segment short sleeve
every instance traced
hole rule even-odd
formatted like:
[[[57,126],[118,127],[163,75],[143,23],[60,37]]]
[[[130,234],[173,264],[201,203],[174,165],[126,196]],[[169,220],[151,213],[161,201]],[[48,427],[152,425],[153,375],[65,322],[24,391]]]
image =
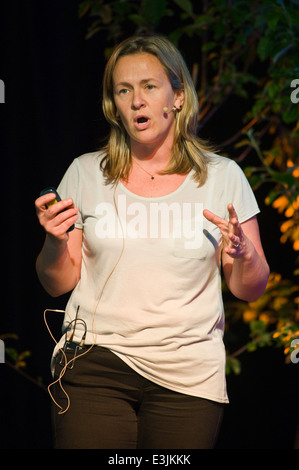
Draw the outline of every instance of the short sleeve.
[[[240,223],[244,222],[260,212],[254,193],[244,173],[237,163],[231,160],[227,168],[226,183],[225,191],[227,204],[232,203],[236,211]],[[228,211],[227,213],[227,219],[228,217]]]
[[[78,159],[74,159],[70,166],[69,166],[60,183],[57,189],[59,195],[60,195],[61,199],[72,198],[74,202],[75,206],[79,208],[79,216],[74,227],[82,229],[83,225],[81,207],[81,187],[79,167]]]

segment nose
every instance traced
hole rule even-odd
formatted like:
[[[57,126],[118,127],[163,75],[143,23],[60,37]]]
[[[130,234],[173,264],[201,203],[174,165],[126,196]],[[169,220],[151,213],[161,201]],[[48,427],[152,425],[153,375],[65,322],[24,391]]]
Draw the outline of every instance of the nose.
[[[132,97],[132,109],[138,110],[139,109],[145,106],[145,101],[143,97],[141,92],[135,90]]]

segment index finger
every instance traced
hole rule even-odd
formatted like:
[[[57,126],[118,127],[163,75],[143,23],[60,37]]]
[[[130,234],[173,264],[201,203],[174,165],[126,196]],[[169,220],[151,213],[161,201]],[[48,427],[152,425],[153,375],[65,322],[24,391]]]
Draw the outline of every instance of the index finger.
[[[228,211],[231,217],[237,217],[237,214],[235,209],[232,203],[229,203],[228,206]]]
[[[38,197],[35,201],[35,204],[37,208],[42,208],[40,207],[45,206],[48,204],[52,201],[53,203],[56,198],[56,195],[53,193],[48,193]]]
[[[207,220],[208,220],[216,225],[220,225],[219,224],[224,222],[224,220],[212,212],[207,209],[204,209],[203,212],[203,214]]]

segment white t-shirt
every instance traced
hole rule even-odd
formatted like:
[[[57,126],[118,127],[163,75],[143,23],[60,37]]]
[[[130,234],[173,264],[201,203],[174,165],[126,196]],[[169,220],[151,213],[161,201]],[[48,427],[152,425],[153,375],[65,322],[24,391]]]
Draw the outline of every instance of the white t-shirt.
[[[74,160],[68,169],[58,188],[61,198],[71,197],[79,210],[79,218],[75,226],[83,231],[81,278],[73,291],[67,304],[64,325],[74,318],[79,307],[78,317],[86,323],[87,329],[86,344],[96,344],[110,349],[139,374],[160,385],[175,391],[224,403],[228,401],[225,376],[225,349],[223,343],[224,316],[221,286],[221,235],[219,229],[203,217],[202,211],[206,208],[223,218],[228,218],[227,205],[233,203],[241,223],[247,220],[259,212],[254,195],[242,171],[234,161],[213,154],[209,165],[207,182],[199,188],[190,172],[179,188],[166,196],[147,198],[133,194],[120,183],[114,188],[105,182],[100,166],[102,153],[88,153]],[[83,321],[77,323],[74,340],[80,341],[84,330]]]

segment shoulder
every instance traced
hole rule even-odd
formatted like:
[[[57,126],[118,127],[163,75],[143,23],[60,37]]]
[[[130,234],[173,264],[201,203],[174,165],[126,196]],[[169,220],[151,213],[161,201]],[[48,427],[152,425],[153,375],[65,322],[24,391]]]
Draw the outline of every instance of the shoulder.
[[[245,176],[243,171],[239,164],[232,159],[224,156],[212,153],[207,154],[208,160],[208,177],[218,177],[220,178],[236,176],[236,177]]]
[[[101,161],[105,154],[103,151],[98,151],[94,152],[91,152],[83,154],[73,160],[80,166],[87,166],[100,164]]]
[[[105,153],[101,151],[93,152],[83,154],[74,159],[70,166],[75,168],[73,169],[78,172],[81,178],[90,177],[92,178],[97,177],[103,178],[101,167],[100,165],[102,160],[105,155]]]
[[[73,184],[77,186],[81,184],[88,185],[95,181],[103,181],[103,176],[102,171],[100,167],[100,162],[104,155],[103,152],[98,151],[84,154],[73,159],[69,165],[63,177],[61,182],[66,182],[69,184]]]
[[[218,154],[212,153],[208,153],[207,156],[208,166],[211,168],[221,168],[226,169],[229,167],[239,167],[239,165],[232,159]]]

